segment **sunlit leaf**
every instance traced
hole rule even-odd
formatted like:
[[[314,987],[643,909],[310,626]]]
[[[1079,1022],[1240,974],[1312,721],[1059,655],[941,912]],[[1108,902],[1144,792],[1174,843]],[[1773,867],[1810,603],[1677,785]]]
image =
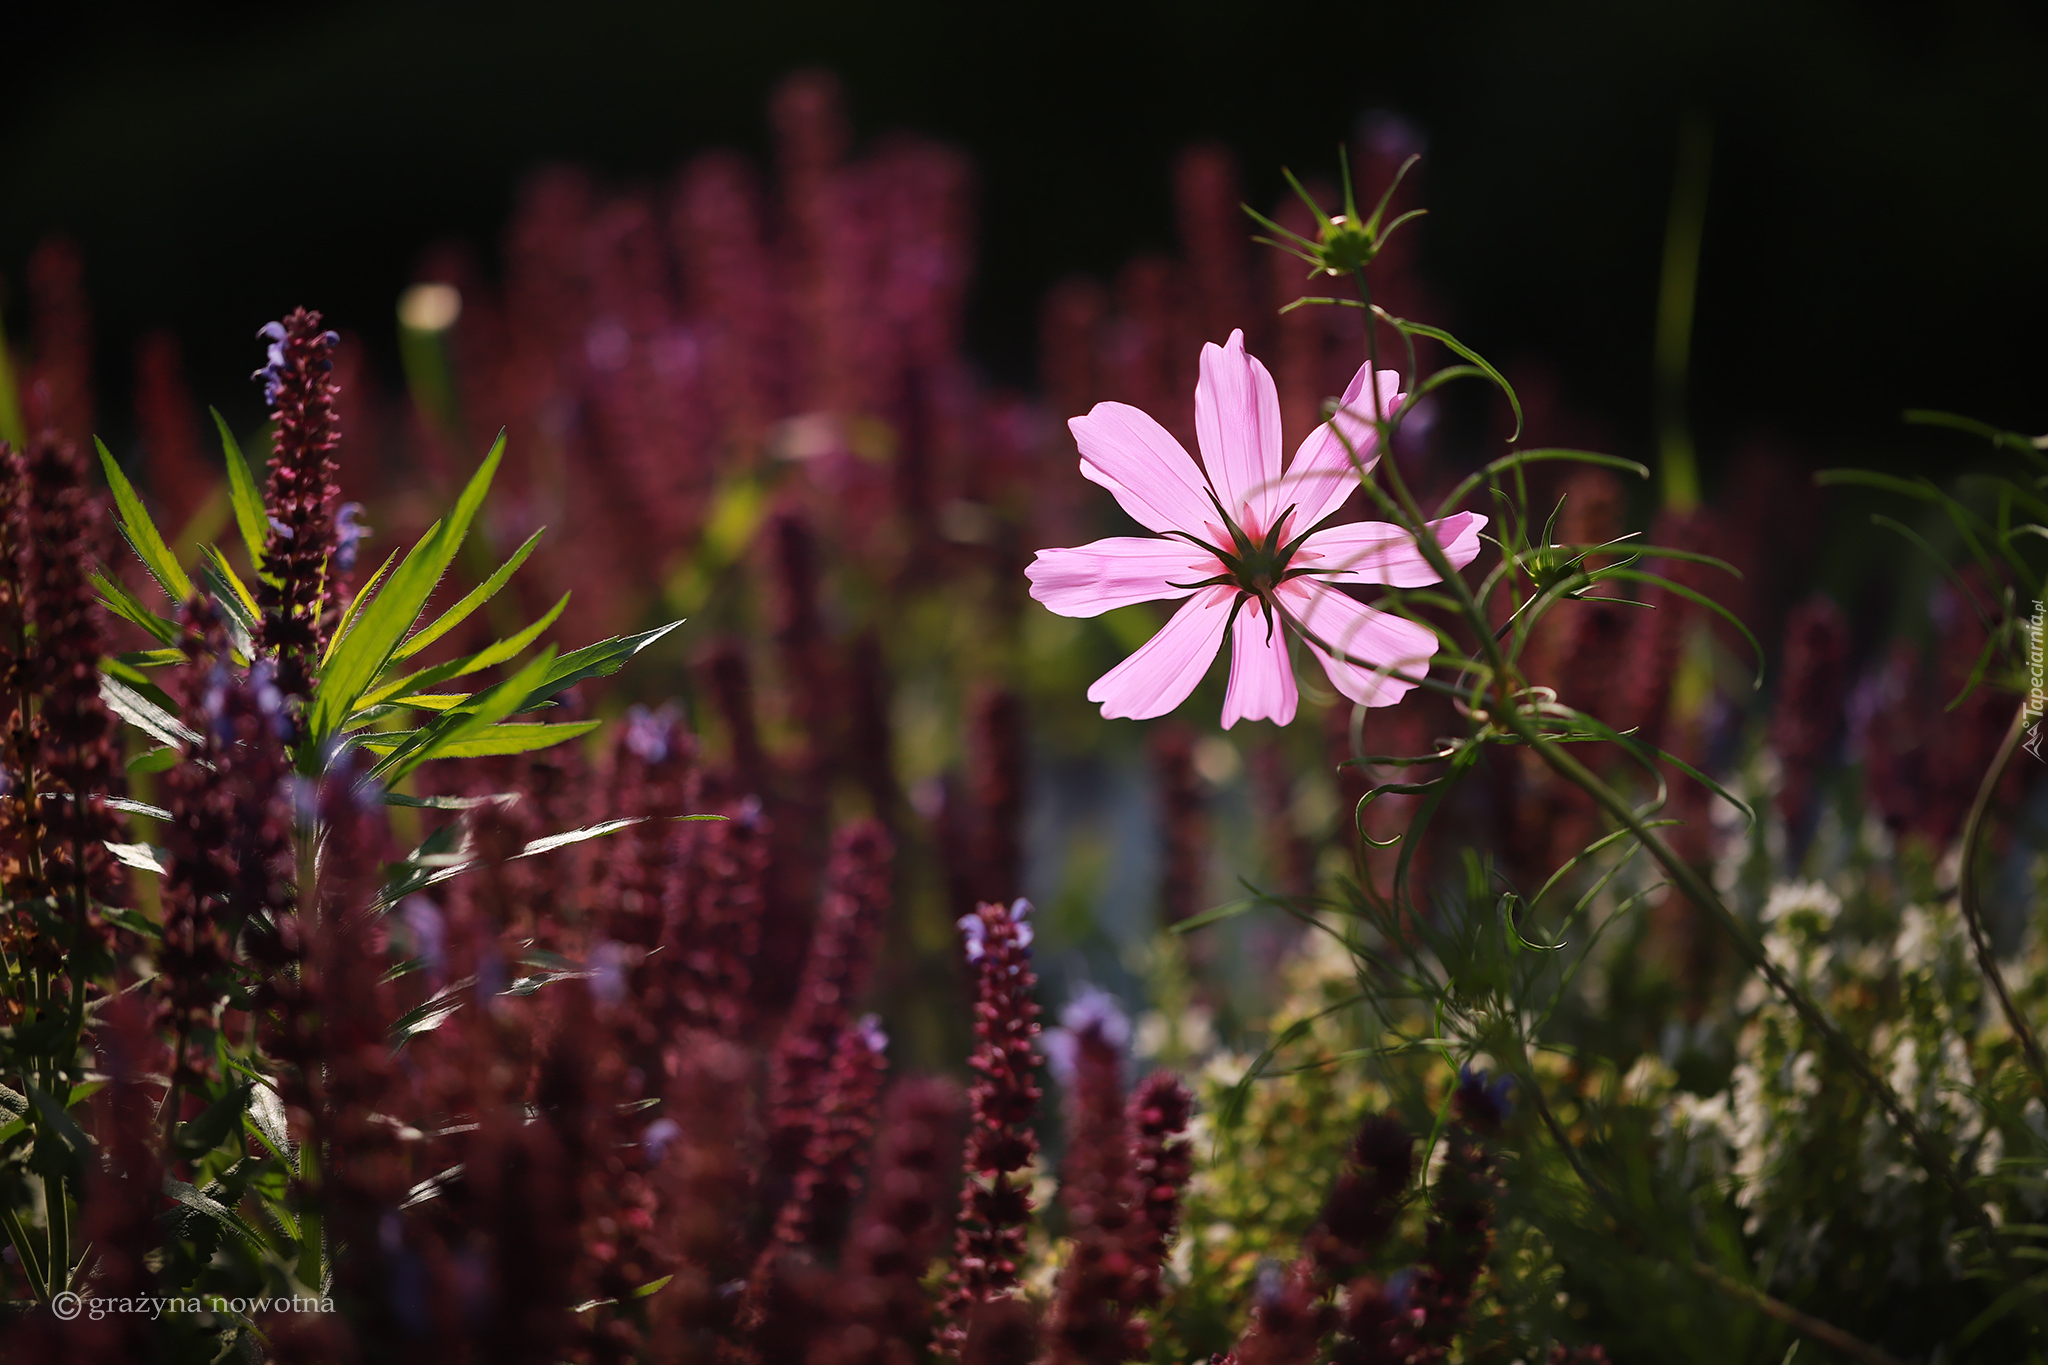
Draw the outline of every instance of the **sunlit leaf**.
[[[121,531],[142,562],[173,602],[183,602],[192,595],[192,585],[184,570],[178,564],[133,487],[104,443],[96,438],[95,443],[116,504]]]
[[[310,710],[308,727],[313,743],[322,744],[340,728],[412,627],[440,579],[457,554],[501,460],[506,442],[502,432],[446,520],[435,524],[404,559],[323,670]]]
[[[231,503],[236,521],[254,572],[262,574],[268,527],[267,514],[253,475],[231,430],[218,411],[209,408],[221,436],[228,477]]]
[[[544,533],[543,528],[536,531],[484,582],[432,623],[407,639],[393,654],[394,663],[409,658],[444,636],[497,594],[531,553]]]

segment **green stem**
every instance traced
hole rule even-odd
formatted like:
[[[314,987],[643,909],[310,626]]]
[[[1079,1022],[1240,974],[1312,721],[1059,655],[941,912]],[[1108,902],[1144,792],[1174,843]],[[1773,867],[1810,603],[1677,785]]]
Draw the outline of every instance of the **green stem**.
[[[1681,893],[1716,920],[1744,959],[1842,1059],[1906,1139],[1930,1174],[1946,1188],[1962,1221],[1983,1232],[1987,1246],[2009,1276],[2017,1273],[1982,1207],[1972,1196],[1945,1148],[1916,1118],[1856,1045],[1773,963],[1711,887],[1643,821],[1623,798],[1564,749],[1541,736],[1515,701],[1511,670],[1482,607],[1426,526],[1426,521],[1404,482],[1383,431],[1380,463],[1419,550],[1459,603],[1459,608],[1479,642],[1498,704],[1488,710],[1522,743],[1532,748],[1558,775],[1579,788],[1628,831],[1661,866]],[[1356,272],[1368,318],[1372,318],[1369,290],[1362,271]],[[1368,355],[1378,354],[1373,327],[1368,324]],[[1369,491],[1386,500],[1369,479],[1364,481]]]
[[[49,1302],[52,1292],[48,1284],[41,1253],[29,1229],[22,1223],[15,1209],[0,1210],[0,1221],[27,1277],[32,1291],[39,1302]]]
[[[1982,780],[1964,827],[1958,885],[1958,900],[1982,974],[1991,987],[2006,1020],[2022,1050],[2023,1059],[2044,1099],[2048,1099],[2048,1063],[2037,1035],[2010,994],[1985,927],[1979,901],[1978,852],[1996,790],[2019,746],[2027,727],[2028,706],[2023,702]]]
[[[1814,1317],[1698,1259],[1688,1259],[1659,1251],[1658,1255],[1668,1263],[1682,1268],[1819,1344],[1866,1365],[1903,1365],[1895,1357],[1824,1320]],[[1573,1144],[1552,1111],[1525,1055],[1521,1081],[1528,1089],[1538,1113],[1564,1157],[1588,1193],[1605,1206],[1618,1225],[1638,1223],[1605,1186],[1582,1162]],[[1632,1240],[1654,1251],[1654,1245],[1639,1235]]]
[[[49,1253],[45,1277],[53,1293],[68,1286],[70,1259],[69,1236],[70,1232],[65,1183],[63,1176],[44,1176],[44,1183],[48,1230]]]

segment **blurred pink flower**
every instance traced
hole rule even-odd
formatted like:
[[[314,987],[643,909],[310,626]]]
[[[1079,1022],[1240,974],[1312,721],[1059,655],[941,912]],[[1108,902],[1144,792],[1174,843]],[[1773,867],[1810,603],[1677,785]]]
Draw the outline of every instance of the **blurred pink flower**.
[[[1314,429],[1282,472],[1279,401],[1273,379],[1234,331],[1225,346],[1204,345],[1195,400],[1201,467],[1156,420],[1130,405],[1105,401],[1069,423],[1081,450],[1080,470],[1158,537],[1112,537],[1074,548],[1040,550],[1027,571],[1035,598],[1059,614],[1083,618],[1146,600],[1189,599],[1148,643],[1094,683],[1087,694],[1107,718],[1149,718],[1166,714],[1191,695],[1230,633],[1232,667],[1221,721],[1226,730],[1242,718],[1292,722],[1299,699],[1286,637],[1297,633],[1341,693],[1367,706],[1391,705],[1416,685],[1388,674],[1422,675],[1437,646],[1433,631],[1362,604],[1330,585],[1354,583],[1414,587],[1439,581],[1412,537],[1393,523],[1355,522],[1312,530],[1339,509],[1359,480],[1345,438],[1366,470],[1379,458],[1367,387],[1369,366],[1362,366],[1343,395],[1340,415]],[[1428,525],[1453,566],[1463,567],[1476,556],[1485,516],[1461,512]],[[1388,413],[1401,402],[1398,374],[1378,374],[1377,402]]]

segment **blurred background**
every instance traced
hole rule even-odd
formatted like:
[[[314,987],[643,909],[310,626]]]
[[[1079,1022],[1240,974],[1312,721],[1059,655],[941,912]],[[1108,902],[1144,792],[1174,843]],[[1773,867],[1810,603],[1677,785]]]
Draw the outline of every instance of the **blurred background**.
[[[882,810],[907,844],[900,973],[939,979],[962,901],[1026,890],[1043,902],[1054,999],[1081,976],[1132,988],[1155,925],[1258,886],[1314,890],[1345,818],[1348,709],[1313,691],[1303,725],[1215,732],[1217,678],[1174,726],[1100,722],[1081,693],[1159,619],[1142,607],[1083,624],[1054,619],[1022,597],[1030,550],[1117,530],[1108,501],[1078,479],[1063,421],[1102,397],[1137,402],[1187,438],[1196,349],[1241,325],[1280,375],[1291,443],[1360,360],[1358,327],[1328,310],[1278,317],[1300,268],[1251,241],[1239,202],[1288,215],[1283,167],[1332,194],[1342,145],[1369,194],[1412,152],[1423,158],[1400,203],[1431,210],[1379,267],[1390,307],[1453,330],[1509,373],[1530,411],[1526,442],[1574,444],[1659,463],[1676,432],[1694,448],[1713,517],[1700,522],[1660,484],[1576,484],[1582,536],[1647,527],[1751,570],[1735,601],[1776,656],[1789,603],[1819,585],[1846,613],[1813,761],[1872,760],[1858,735],[1899,722],[1901,814],[1946,839],[1953,813],[1910,810],[1940,740],[1914,737],[1935,665],[1888,652],[1894,635],[1929,643],[1930,570],[1869,529],[1870,502],[1814,492],[1809,472],[1841,463],[1949,473],[1975,449],[1901,424],[1905,407],[1947,408],[2027,432],[2047,428],[2048,109],[2032,92],[2048,55],[2048,16],[2025,4],[1607,3],[1309,7],[1281,15],[1207,1],[1107,4],[375,4],[6,6],[0,26],[9,79],[0,121],[0,312],[21,373],[71,435],[102,434],[188,545],[221,533],[226,517],[208,405],[260,451],[256,327],[303,302],[344,334],[344,496],[368,502],[377,558],[424,526],[501,425],[513,435],[487,548],[551,527],[509,630],[573,588],[565,644],[689,615],[692,624],[592,704],[608,711],[676,696],[735,791],[773,787],[796,854],[847,811]],[[1726,649],[1718,680],[1671,695],[1685,630],[1670,611],[1625,704],[1664,718],[1704,762],[1755,705]],[[1502,448],[1511,424],[1498,399],[1471,387],[1418,415],[1404,458],[1438,488]],[[1700,245],[1685,385],[1659,399],[1655,343],[1675,221]],[[1510,773],[1464,825],[1534,851],[1552,847]],[[1631,651],[1625,628],[1592,614],[1550,652]],[[910,1055],[956,1055],[945,1002]],[[1412,746],[1435,733],[1407,707],[1374,716]],[[1280,948],[1215,957],[1250,981]],[[1965,791],[1979,736],[1946,760]]]
[[[467,242],[493,271],[520,183],[538,164],[571,162],[623,183],[660,184],[689,155],[714,146],[768,152],[767,93],[790,70],[821,65],[841,75],[857,139],[905,129],[958,146],[974,163],[977,260],[967,304],[968,350],[997,379],[1024,385],[1036,374],[1036,317],[1047,288],[1076,271],[1107,277],[1135,253],[1173,248],[1172,158],[1191,143],[1219,142],[1235,155],[1246,200],[1270,208],[1284,167],[1321,175],[1377,114],[1399,114],[1426,155],[1425,268],[1454,328],[1496,361],[1542,363],[1574,403],[1603,417],[1624,454],[1650,440],[1650,337],[1679,126],[1688,110],[1710,121],[1715,145],[1702,265],[1693,412],[1707,455],[1765,428],[1832,454],[1898,445],[1896,411],[1907,404],[1965,410],[2020,430],[2045,428],[2048,282],[2048,110],[2034,94],[2048,49],[2048,17],[2038,5],[1982,0],[1940,5],[1783,0],[1306,7],[1282,17],[1212,0],[1016,7],[910,3],[343,3],[8,5],[0,21],[8,89],[0,119],[0,262],[12,335],[20,336],[24,259],[47,233],[66,233],[85,254],[104,389],[123,393],[135,335],[165,325],[186,345],[193,374],[232,376],[245,365],[244,326],[311,299],[389,359],[392,303],[429,245]],[[207,400],[254,413],[248,393],[224,385]]]

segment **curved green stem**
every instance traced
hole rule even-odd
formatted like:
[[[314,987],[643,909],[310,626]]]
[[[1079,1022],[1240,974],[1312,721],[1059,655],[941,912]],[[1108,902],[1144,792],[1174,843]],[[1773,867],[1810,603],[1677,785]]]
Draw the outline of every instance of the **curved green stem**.
[[[1995,792],[2019,746],[2027,727],[2028,706],[2023,702],[1982,780],[1964,826],[1958,884],[1958,900],[1982,974],[1991,987],[2005,1019],[2021,1047],[2023,1058],[2042,1097],[2048,1100],[2048,1063],[2037,1035],[2010,994],[1985,927],[1979,901],[1978,852]]]
[[[1903,1365],[1896,1357],[1823,1319],[1816,1318],[1696,1258],[1689,1260],[1663,1252],[1656,1253],[1669,1263],[1681,1268],[1819,1344],[1866,1365]],[[1638,1221],[1587,1168],[1551,1108],[1525,1056],[1522,1082],[1528,1089],[1541,1120],[1583,1186],[1620,1225]],[[1644,1239],[1637,1238],[1638,1245],[1645,1245]]]

